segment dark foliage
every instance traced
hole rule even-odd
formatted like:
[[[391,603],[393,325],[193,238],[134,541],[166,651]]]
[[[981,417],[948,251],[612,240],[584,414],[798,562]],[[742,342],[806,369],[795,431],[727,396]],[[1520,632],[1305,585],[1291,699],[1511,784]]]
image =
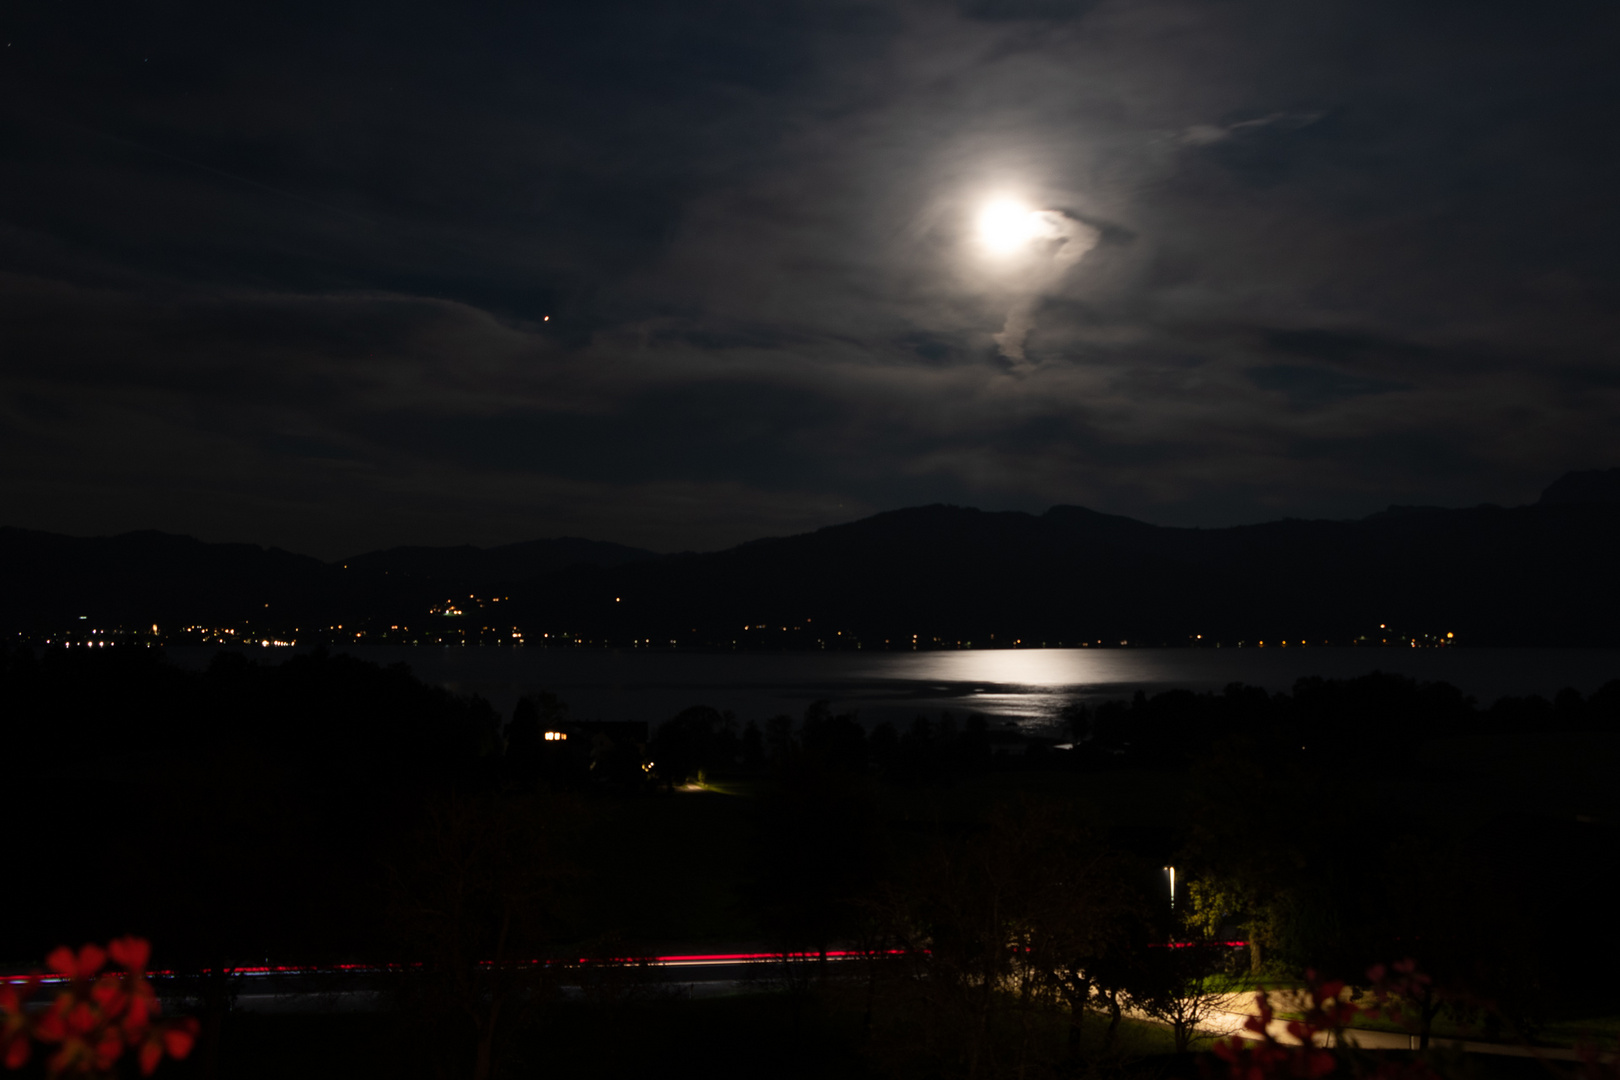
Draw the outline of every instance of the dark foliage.
[[[1617,956],[1599,878],[1620,847],[1601,815],[1506,804],[1510,784],[1480,793],[1449,760],[1463,748],[1550,747],[1611,756],[1620,726],[1620,685],[1480,706],[1451,687],[1377,673],[1347,680],[1303,679],[1286,695],[1234,684],[1215,694],[1177,690],[1066,710],[1073,750],[971,719],[927,718],[871,730],[826,702],[756,725],[698,705],[657,726],[576,722],[553,696],[523,699],[504,731],[488,704],[424,685],[407,671],[319,652],[263,667],[241,653],[222,653],[204,672],[183,672],[145,648],[0,653],[0,737],[12,798],[32,816],[8,834],[8,864],[36,886],[0,890],[0,958],[27,962],[57,943],[138,933],[159,943],[161,963],[194,970],[250,963],[392,958],[423,963],[396,998],[426,1061],[494,1075],[513,1023],[543,1026],[561,968],[528,965],[535,957],[625,957],[695,921],[636,921],[635,911],[686,891],[715,939],[732,933],[784,955],[856,948],[873,1063],[892,1052],[950,1075],[1080,1069],[1088,1011],[1109,1045],[1128,1007],[1160,1016],[1188,1035],[1199,979],[1231,950],[1163,948],[1174,938],[1247,941],[1258,971],[1355,970],[1407,955],[1434,977],[1435,997],[1415,1004],[1424,1025],[1448,1015],[1529,1033],[1562,1001],[1602,993]],[[1093,782],[1158,782],[1170,795],[1157,825],[1087,809]],[[215,1060],[236,986],[215,976],[190,983],[205,1021],[198,1062]],[[828,965],[795,967],[793,1030],[815,1030],[814,1003]],[[1171,910],[1161,876],[1171,860],[1192,883]],[[583,980],[597,999],[628,998],[611,972]],[[698,777],[745,794],[666,792]],[[659,927],[627,941],[628,926]]]
[[[656,774],[666,786],[678,786],[698,777],[718,775],[736,769],[741,746],[736,731],[735,717],[704,706],[693,706],[659,726],[650,741],[648,751]]]
[[[425,686],[402,667],[388,668],[318,653],[263,668],[236,654],[221,654],[205,673],[184,672],[165,663],[150,649],[10,653],[3,661],[0,724],[8,784],[19,805],[38,807],[42,827],[18,831],[9,841],[14,865],[38,868],[49,887],[4,890],[0,955],[28,957],[58,942],[134,932],[160,942],[168,963],[212,964],[368,953],[375,943],[375,853],[430,793],[454,786],[483,787],[497,778],[498,718],[486,703]]]

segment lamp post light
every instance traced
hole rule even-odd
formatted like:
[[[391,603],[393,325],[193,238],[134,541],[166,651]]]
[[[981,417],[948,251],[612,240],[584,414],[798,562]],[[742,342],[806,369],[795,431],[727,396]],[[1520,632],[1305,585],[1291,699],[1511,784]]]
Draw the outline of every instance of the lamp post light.
[[[1173,912],[1176,898],[1176,870],[1174,866],[1166,866],[1162,868],[1169,873],[1170,905]]]

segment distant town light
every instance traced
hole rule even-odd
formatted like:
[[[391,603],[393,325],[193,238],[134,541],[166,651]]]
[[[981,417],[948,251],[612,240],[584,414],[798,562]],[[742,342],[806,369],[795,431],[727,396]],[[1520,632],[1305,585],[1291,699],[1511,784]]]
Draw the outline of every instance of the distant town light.
[[[547,731],[543,734],[546,741],[566,741],[567,737],[567,732]]]

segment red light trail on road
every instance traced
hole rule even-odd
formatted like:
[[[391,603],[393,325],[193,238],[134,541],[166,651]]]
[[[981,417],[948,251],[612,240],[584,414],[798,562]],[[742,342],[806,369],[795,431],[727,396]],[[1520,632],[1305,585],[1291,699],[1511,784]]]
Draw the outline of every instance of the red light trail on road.
[[[579,966],[598,964],[676,968],[728,966],[736,964],[814,960],[843,961],[866,958],[896,957],[905,955],[905,950],[891,949],[872,952],[853,950],[829,950],[825,952],[740,952],[709,954],[683,954],[646,957],[621,957],[604,959],[583,957],[572,962]],[[226,976],[248,978],[285,975],[290,976],[329,973],[397,973],[421,967],[420,963],[404,964],[375,964],[346,963],[329,965],[252,965],[225,969]],[[21,985],[32,979],[42,985],[52,985],[70,981],[62,975],[0,975],[0,983]],[[213,974],[213,969],[204,968],[194,972],[181,972],[169,969],[148,971],[147,975],[157,978],[172,978],[187,974]],[[513,962],[513,966],[547,966],[567,961],[537,959]],[[493,962],[485,961],[480,966],[493,967]]]
[[[677,954],[646,957],[580,958],[572,962],[578,966],[597,964],[677,968],[713,967],[781,961],[841,961],[900,957],[908,954],[906,949],[890,949],[871,952],[856,950],[829,950],[825,952],[736,952],[709,954]],[[235,967],[226,970],[227,976],[246,978],[307,975],[330,973],[368,974],[397,973],[420,967],[420,963],[406,964],[377,964],[344,963],[329,965],[258,965]],[[33,980],[42,985],[52,985],[69,981],[62,975],[0,974],[0,983],[21,985]],[[1192,948],[1204,946],[1242,948],[1248,945],[1244,940],[1205,943],[1193,942],[1151,943],[1149,948]],[[204,968],[197,971],[154,970],[146,973],[155,978],[174,978],[186,974],[213,974],[213,969]],[[537,959],[513,962],[513,966],[545,966],[567,962]],[[481,966],[492,967],[494,963],[486,961]]]

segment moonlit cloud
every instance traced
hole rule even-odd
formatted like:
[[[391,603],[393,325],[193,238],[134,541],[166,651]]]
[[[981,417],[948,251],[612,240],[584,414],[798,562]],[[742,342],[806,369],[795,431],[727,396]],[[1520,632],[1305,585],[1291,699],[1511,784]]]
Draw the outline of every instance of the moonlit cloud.
[[[1180,132],[1179,141],[1187,145],[1197,147],[1209,146],[1223,141],[1241,133],[1274,125],[1287,129],[1295,129],[1314,123],[1322,118],[1322,114],[1318,112],[1300,113],[1275,113],[1262,117],[1238,121],[1226,125],[1203,123],[1191,125]]]
[[[1029,509],[1070,502],[1173,524],[1223,525],[1285,514],[1350,516],[1401,503],[1525,502],[1564,470],[1614,465],[1620,381],[1614,350],[1620,165],[1596,132],[1613,127],[1615,8],[1478,4],[1465,22],[1421,6],[1336,0],[1312,8],[1180,0],[928,4],[897,0],[709,0],[693,5],[559,3],[539,9],[295,2],[248,26],[246,12],[185,1],[164,10],[52,8],[8,49],[0,185],[0,435],[9,523],[83,533],[157,527],[339,556],[383,544],[511,541],[566,532],[663,548],[709,548],[923,502]],[[983,244],[980,215],[999,199],[1021,207],[1004,250]]]
[[[1080,261],[1101,240],[1100,230],[1057,210],[1031,210],[1015,202],[1002,200],[990,203],[979,215],[980,240],[997,263],[992,272],[1008,280],[1001,285],[1017,294],[1006,317],[1002,330],[993,336],[1000,356],[1011,363],[1015,372],[1025,369],[1030,361],[1023,346],[1034,325],[1035,306],[1044,294],[1059,284],[1065,271]]]

